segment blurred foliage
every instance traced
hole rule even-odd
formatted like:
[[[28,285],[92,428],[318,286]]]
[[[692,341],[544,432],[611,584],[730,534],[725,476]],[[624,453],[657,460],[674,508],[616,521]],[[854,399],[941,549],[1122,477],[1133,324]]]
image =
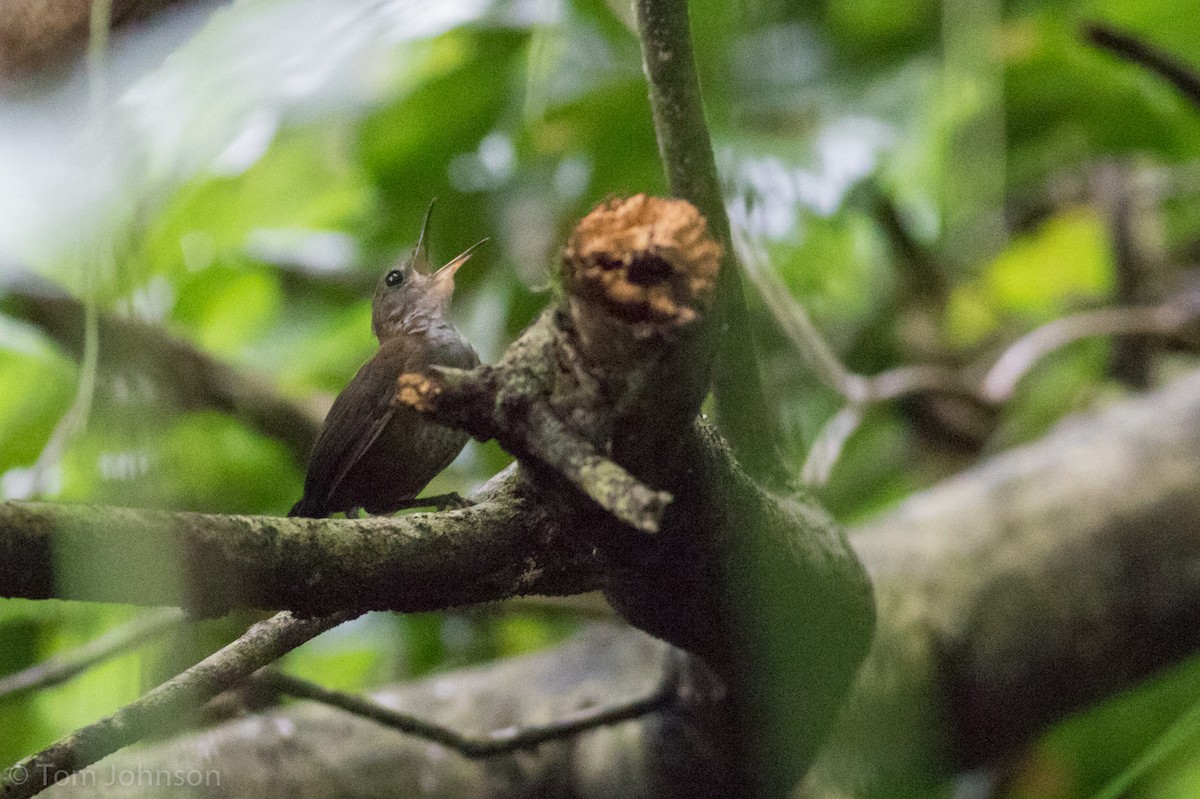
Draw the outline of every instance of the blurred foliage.
[[[41,157],[1,160],[0,209],[21,207],[25,216],[0,215],[0,256],[111,312],[153,321],[225,361],[263,375],[291,397],[332,396],[372,352],[368,298],[378,270],[411,247],[428,201],[438,197],[432,233],[434,257],[448,258],[486,235],[493,241],[463,270],[453,314],[485,357],[495,357],[544,304],[557,248],[575,219],[607,194],[665,191],[629,10],[619,2],[344,3],[334,16],[325,0],[244,0],[218,10],[165,61],[144,55],[133,76],[115,72],[101,119],[88,119],[85,98],[63,85],[0,101],[0,133]],[[1016,336],[1055,317],[1111,302],[1115,265],[1107,218],[1087,189],[1094,166],[1122,158],[1170,187],[1150,212],[1169,282],[1180,270],[1172,254],[1195,251],[1200,235],[1200,115],[1158,79],[1083,44],[1077,26],[1090,18],[1120,24],[1200,66],[1200,19],[1189,4],[1159,0],[985,0],[951,8],[926,0],[827,0],[816,2],[693,0],[697,54],[734,224],[756,243],[850,368],[866,373],[929,360],[977,369]],[[0,318],[0,493],[24,499],[40,483],[47,498],[218,512],[283,513],[298,494],[302,478],[281,445],[216,412],[179,412],[130,368],[100,376],[88,426],[35,477],[30,470],[72,400],[80,369],[31,319]],[[1028,440],[1109,387],[1107,342],[1090,341],[1054,354],[1025,381],[985,441],[957,449],[934,437],[907,405],[874,409],[851,441],[821,497],[845,520],[876,512],[987,451]],[[288,657],[289,668],[349,689],[550,645],[572,630],[569,620],[483,611],[402,618],[371,616]],[[1008,781],[1007,796],[1082,797],[1105,785],[1200,695],[1200,670],[1191,662],[1161,681],[1061,726],[1032,750]],[[141,673],[165,656],[152,646],[45,693],[0,704],[0,759],[13,759],[137,695]],[[750,298],[768,389],[796,467],[839,400],[804,371],[763,305]],[[0,672],[9,672],[95,637],[131,611],[53,603],[0,602]],[[1200,793],[1200,750],[1190,744],[1156,765],[1134,787],[1138,797],[1184,796]],[[469,489],[505,464],[498,447],[472,445],[429,490]],[[879,198],[896,208],[908,244],[879,220]],[[113,64],[138,60],[136,35],[118,42]],[[52,138],[76,127],[91,131],[81,145]],[[66,115],[80,125],[22,125]]]
[[[1113,272],[1106,225],[1092,212],[1081,208],[1048,220],[1035,233],[1018,237],[983,270],[978,278],[955,287],[946,311],[947,339],[958,345],[971,345],[1004,325],[1011,330],[1023,330],[1064,315],[1079,308],[1102,303],[1112,292]]]

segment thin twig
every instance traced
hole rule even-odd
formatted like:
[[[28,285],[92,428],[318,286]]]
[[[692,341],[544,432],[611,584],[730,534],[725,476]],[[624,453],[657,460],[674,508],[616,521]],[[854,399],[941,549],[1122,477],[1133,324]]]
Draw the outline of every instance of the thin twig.
[[[808,485],[822,485],[827,482],[848,440],[860,426],[864,417],[864,407],[859,404],[847,404],[842,407],[824,426],[810,449],[802,470],[802,480]]]
[[[669,657],[663,677],[655,688],[645,695],[609,705],[581,708],[547,723],[508,727],[482,734],[464,733],[415,716],[394,710],[366,697],[332,690],[311,682],[266,668],[254,678],[280,693],[323,703],[372,720],[390,728],[440,744],[468,758],[492,757],[534,747],[547,742],[573,737],[589,730],[638,718],[668,707],[677,697],[680,675],[675,657]]]
[[[1109,308],[1077,314],[1050,322],[1023,336],[1007,348],[987,373],[979,389],[979,397],[989,404],[999,404],[1011,398],[1019,381],[1046,356],[1067,345],[1085,338],[1114,334],[1169,335],[1200,318],[1200,295],[1190,295],[1158,305],[1124,308]]]
[[[191,723],[193,711],[210,698],[242,682],[256,671],[320,634],[355,617],[357,613],[343,612],[321,617],[299,618],[288,612],[282,612],[254,626],[240,638],[110,715],[71,734],[38,753],[24,759],[0,774],[0,795],[5,799],[28,799],[46,788],[114,752],[152,735],[165,735],[179,730]]]
[[[494,376],[506,367],[503,360],[499,366],[465,370],[436,366],[433,374],[405,373],[398,378],[396,401],[432,415],[445,424],[460,427],[481,440],[493,438],[520,459],[528,459],[548,467],[616,518],[643,532],[658,533],[664,509],[674,499],[670,493],[651,488],[614,461],[602,454],[598,448],[561,420],[542,398],[514,400],[498,398]],[[520,420],[495,418],[495,407],[507,407],[510,412],[516,410]]]
[[[866,388],[862,383],[862,378],[848,369],[819,332],[806,310],[767,263],[766,254],[754,246],[747,236],[739,234],[736,244],[741,261],[745,264],[747,274],[757,289],[760,297],[794,347],[804,363],[822,383],[851,401],[863,400]]]
[[[856,374],[846,367],[819,331],[806,310],[768,265],[766,255],[746,237],[738,237],[738,248],[749,275],[781,330],[790,341],[804,362],[821,382],[844,398],[849,404],[866,404],[897,399],[919,393],[971,394],[972,390],[954,370],[932,365],[898,367],[869,377]]]
[[[1127,32],[1122,31],[1103,23],[1091,23],[1084,26],[1083,33],[1091,43],[1127,61],[1145,67],[1166,80],[1192,104],[1200,108],[1200,74],[1192,67],[1173,55],[1154,46]]]
[[[899,272],[905,292],[909,296],[940,307],[945,303],[949,292],[944,266],[933,252],[912,234],[893,198],[875,182],[871,184],[871,212],[892,245],[900,267]]]
[[[529,409],[528,416],[529,423],[527,444],[532,454],[570,482],[616,518],[643,532],[654,533],[659,531],[663,512],[673,498],[670,493],[650,488],[618,464],[598,453],[596,448],[576,434],[547,407],[538,405]]]
[[[1111,161],[1097,165],[1092,174],[1094,201],[1107,220],[1107,229],[1113,256],[1115,281],[1113,303],[1117,308],[1143,305],[1154,301],[1152,266],[1155,260],[1151,255],[1145,236],[1139,235],[1144,224],[1144,198],[1133,171],[1127,164]],[[1144,390],[1150,386],[1156,348],[1148,337],[1118,335],[1114,338],[1109,367],[1112,376],[1134,390]]]
[[[956,370],[936,365],[917,365],[893,368],[863,379],[865,402],[882,402],[900,399],[917,394],[949,394],[977,400],[975,389]]]
[[[299,465],[306,464],[326,409],[314,403],[296,403],[284,397],[260,375],[223,364],[194,345],[167,332],[161,326],[101,313],[98,318],[98,338],[105,343],[96,363],[102,374],[113,375],[131,371],[148,376],[161,396],[184,410],[217,410],[233,415],[258,432],[282,442]],[[14,286],[7,286],[2,310],[35,324],[69,353],[81,359],[81,370],[86,369],[90,356],[86,305],[30,279],[19,278]]]
[[[692,46],[687,0],[636,0],[635,10],[657,139],[672,195],[691,201],[706,218],[710,231],[725,248],[717,288],[716,360],[713,381],[718,420],[735,454],[751,473],[775,485],[784,486],[790,481],[775,435],[774,415],[765,397],[726,210],[705,116]]]
[[[953,395],[986,407],[998,406],[1011,398],[1020,380],[1046,356],[1080,339],[1103,335],[1171,335],[1200,318],[1200,293],[1187,293],[1155,306],[1101,309],[1054,320],[1019,338],[1002,353],[979,383],[968,381],[960,372],[934,365],[900,367],[871,376],[858,375],[847,368],[822,336],[803,307],[766,264],[766,257],[742,236],[736,241],[748,272],[780,328],[818,379],[842,397],[846,404],[825,425],[811,449],[803,469],[804,482],[819,485],[827,480],[849,438],[857,429],[868,406],[922,394]]]
[[[65,655],[51,658],[21,671],[0,678],[0,700],[30,691],[60,684],[98,664],[135,648],[185,621],[187,616],[181,609],[169,608],[148,613],[112,630]]]
[[[99,315],[96,293],[97,275],[113,266],[111,242],[82,240],[76,243],[84,305],[83,334],[84,343],[75,395],[71,404],[56,425],[53,432],[32,466],[32,495],[38,496],[48,493],[50,486],[49,472],[60,464],[70,444],[85,430],[91,415],[95,395],[100,347],[99,330]],[[98,0],[91,5],[87,54],[87,66],[89,114],[85,143],[92,156],[86,163],[99,164],[108,105],[108,91],[103,62],[108,49],[111,0]],[[83,171],[84,180],[90,183],[97,179],[98,168]],[[83,233],[86,238],[94,238],[98,233]]]

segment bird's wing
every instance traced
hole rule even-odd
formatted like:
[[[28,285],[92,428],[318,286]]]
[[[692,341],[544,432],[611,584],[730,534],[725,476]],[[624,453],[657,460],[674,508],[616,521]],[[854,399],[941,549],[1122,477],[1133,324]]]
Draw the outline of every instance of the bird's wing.
[[[372,445],[390,422],[396,411],[388,402],[388,406],[376,415],[374,421],[358,436],[353,448],[344,459],[343,463],[334,477],[327,495],[327,500],[332,497],[346,476],[363,455]]]
[[[321,502],[328,504],[345,477],[387,426],[396,411],[391,405],[396,379],[404,369],[403,359],[388,358],[382,350],[362,366],[354,378],[333,403],[311,457],[305,493],[320,497]]]
[[[375,356],[363,366],[335,401],[328,414],[312,455],[304,493],[316,497],[331,511],[345,508],[329,508],[329,503],[345,478],[386,428],[397,412],[392,403],[398,376],[405,372],[421,372],[433,364],[450,365],[466,369],[479,363],[478,357],[462,339],[433,336],[415,347],[409,341],[395,340],[385,342]]]

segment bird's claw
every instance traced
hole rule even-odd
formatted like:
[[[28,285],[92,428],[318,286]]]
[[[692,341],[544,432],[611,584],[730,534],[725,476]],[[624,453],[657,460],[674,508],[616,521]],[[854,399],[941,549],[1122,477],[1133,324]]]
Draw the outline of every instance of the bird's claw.
[[[424,502],[440,511],[445,510],[469,508],[475,504],[473,501],[463,497],[456,492],[451,492],[426,498],[424,498]]]

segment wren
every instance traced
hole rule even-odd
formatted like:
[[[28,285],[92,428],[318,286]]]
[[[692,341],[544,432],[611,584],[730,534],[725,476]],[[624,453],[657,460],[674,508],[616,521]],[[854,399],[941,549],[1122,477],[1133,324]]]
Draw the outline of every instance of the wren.
[[[468,438],[465,433],[433,422],[411,408],[392,404],[398,376],[404,373],[420,373],[435,365],[468,369],[480,364],[476,352],[446,317],[457,271],[483,242],[479,242],[431,274],[426,236],[433,205],[429,206],[413,256],[388,270],[379,280],[372,302],[372,329],[380,344],[378,352],[364,364],[336,399],[325,420],[310,459],[302,498],[293,506],[288,516],[320,518],[340,511],[354,517],[361,508],[371,514],[387,514],[403,508],[440,504],[433,499],[418,501],[414,497],[460,453]]]

